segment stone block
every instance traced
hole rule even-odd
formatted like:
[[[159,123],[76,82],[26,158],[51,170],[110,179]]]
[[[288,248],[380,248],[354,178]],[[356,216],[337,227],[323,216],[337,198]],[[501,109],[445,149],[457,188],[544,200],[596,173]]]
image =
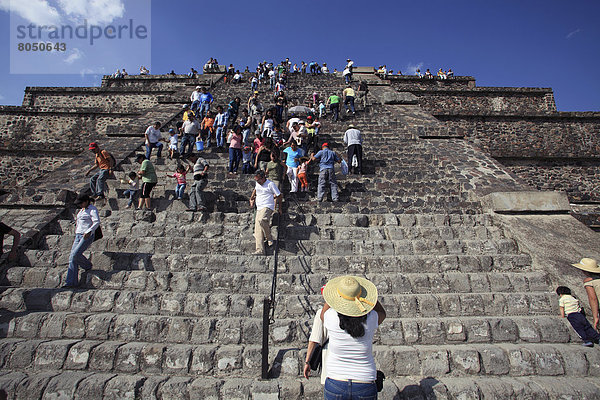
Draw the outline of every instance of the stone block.
[[[419,352],[419,358],[421,366],[421,375],[426,376],[440,376],[446,374],[450,371],[448,356],[448,350],[423,350]]]
[[[160,308],[161,297],[158,293],[154,292],[140,292],[136,297],[134,306],[137,313],[146,314],[157,314]]]
[[[451,349],[450,354],[451,372],[457,372],[461,374],[477,375],[480,371],[480,367],[479,354],[475,349],[471,348],[460,348],[456,349]]]
[[[467,338],[467,334],[465,326],[459,321],[449,321],[444,323],[445,333],[447,342],[464,342]]]
[[[144,347],[144,343],[126,343],[118,349],[115,361],[115,371],[130,373],[137,373],[140,369],[140,353]]]
[[[256,400],[277,400],[280,398],[279,389],[279,385],[274,381],[256,381],[251,384],[250,392],[251,394],[251,399]]]
[[[146,344],[139,352],[139,358],[138,362],[141,371],[145,373],[159,373],[162,371],[163,357],[165,346],[158,344]]]
[[[541,338],[538,328],[534,322],[527,319],[519,319],[515,318],[513,320],[517,326],[519,338],[523,341],[527,342],[536,343],[540,342]]]
[[[506,346],[505,349],[509,361],[510,367],[510,374],[516,376],[526,376],[535,374],[535,360],[532,353],[529,349],[521,347],[515,346]]]
[[[90,339],[100,339],[104,340],[108,339],[110,329],[112,320],[116,317],[114,314],[102,313],[104,314],[94,314],[87,317],[85,321],[86,327],[86,337]]]
[[[167,324],[166,341],[170,343],[188,343],[190,338],[191,330],[197,320],[195,319],[175,317],[176,318],[169,318]]]
[[[165,313],[169,315],[180,315],[183,309],[185,302],[185,293],[164,293],[163,292],[160,306],[160,310]],[[187,290],[187,284],[185,289],[182,291],[184,292]],[[172,286],[172,290],[177,290]]]
[[[193,347],[185,345],[171,345],[167,346],[163,354],[163,373],[174,374],[186,374],[188,371],[188,367]]]
[[[479,351],[482,369],[482,372],[488,375],[504,375],[509,373],[510,369],[510,363],[507,354],[501,348],[493,346],[487,346],[480,349]]]
[[[190,399],[218,400],[220,399],[219,395],[221,386],[221,382],[219,380],[208,378],[197,378],[191,382],[188,388]]]
[[[112,371],[114,367],[115,356],[119,347],[125,343],[118,342],[104,342],[99,345],[93,348],[88,363],[90,369],[98,371]]]
[[[302,398],[303,387],[302,383],[296,380],[280,380],[280,395],[282,399],[299,400]],[[309,382],[317,380],[314,378],[309,380]],[[305,388],[304,393],[307,394],[307,390]]]
[[[207,305],[207,297],[205,294],[197,293],[187,293],[185,298],[184,305],[184,312],[186,315],[197,316],[205,316],[208,310]]]
[[[217,367],[220,372],[230,372],[242,368],[242,348],[232,348],[222,347],[217,350],[215,354],[215,360],[217,364]]]
[[[13,348],[8,361],[8,367],[14,369],[27,368],[31,366],[34,360],[35,353],[37,348],[43,341],[37,340],[30,340],[24,342],[16,343]]]
[[[532,351],[535,362],[537,375],[549,375],[553,376],[558,375],[562,375],[565,373],[561,356],[557,350],[549,346],[544,346],[533,349]]]
[[[69,372],[64,372],[50,379],[46,387],[42,398],[47,399],[73,399],[75,396],[75,392],[80,382],[90,375],[82,372],[68,371]]]
[[[416,375],[421,372],[421,368],[419,358],[419,353],[416,349],[409,347],[400,347],[394,349],[394,354],[396,360],[394,370],[397,375]]]
[[[490,319],[490,324],[491,334],[494,341],[501,342],[513,342],[517,340],[518,336],[518,332],[517,327],[513,320],[508,318],[503,318],[501,319]]]
[[[251,400],[250,393],[251,382],[240,379],[234,380],[226,380],[222,386],[220,392],[221,398],[225,399],[238,400]]]
[[[115,290],[97,290],[93,298],[92,304],[89,311],[96,312],[104,312],[113,310],[115,299],[119,293]]]
[[[424,320],[419,322],[419,328],[421,340],[421,344],[438,344],[444,340],[444,330],[441,321],[437,320]]]
[[[48,369],[59,370],[61,369],[69,351],[70,347],[77,343],[76,341],[68,340],[58,340],[56,341],[46,342],[39,345],[36,351],[34,361],[34,367],[37,369]]]
[[[113,321],[112,328],[110,331],[112,338],[115,339],[125,341],[133,341],[137,340],[137,326],[139,321],[141,317],[137,315],[117,315]]]
[[[571,210],[568,198],[565,192],[533,191],[524,191],[522,192],[498,192],[487,195],[482,198],[482,204],[486,209],[496,212],[529,212],[533,211],[542,212],[556,212],[560,211],[567,212]]]
[[[41,324],[42,319],[44,318],[45,314],[41,313],[31,313],[25,315],[18,319],[14,333],[17,337],[30,338],[36,337]]]
[[[113,374],[94,374],[84,378],[78,385],[74,395],[73,400],[94,400],[96,399],[101,400],[103,397],[103,392],[106,385],[108,381],[116,376]]]
[[[108,381],[104,389],[104,395],[103,399],[119,400],[124,399],[132,399],[132,400],[140,398],[142,388],[145,378],[142,376],[132,375],[134,376],[124,375],[118,375]]]
[[[420,340],[421,334],[420,336],[419,325],[416,321],[403,321],[402,326],[404,339],[406,344],[412,344],[416,343]]]
[[[566,348],[561,346],[561,348],[559,349],[561,357],[563,361],[563,366],[565,375],[576,376],[583,376],[587,375],[588,371],[588,363],[586,359],[586,354],[585,349],[579,349],[579,351],[572,349],[570,345]]]
[[[600,376],[600,356],[599,352],[595,351],[588,351],[584,353],[588,364],[588,371],[589,375],[596,377]]]
[[[62,338],[62,333],[63,327],[66,315],[61,313],[53,313],[49,315],[46,315],[42,322],[39,332],[38,337],[51,339],[56,338]]]
[[[20,381],[12,391],[2,383],[0,383],[0,387],[6,390],[9,395],[14,394],[14,399],[38,399],[42,398],[44,390],[50,380],[58,373],[53,371],[51,372],[39,372],[30,375]]]
[[[87,368],[90,355],[92,351],[101,342],[92,341],[84,340],[86,341],[81,341],[71,346],[65,360],[64,365],[65,369],[79,370],[83,370]]]

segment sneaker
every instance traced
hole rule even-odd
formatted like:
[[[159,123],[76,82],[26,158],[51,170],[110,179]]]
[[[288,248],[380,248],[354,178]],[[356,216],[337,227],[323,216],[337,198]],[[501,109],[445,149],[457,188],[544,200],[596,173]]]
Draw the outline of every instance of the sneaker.
[[[251,254],[255,255],[259,255],[263,256],[265,255],[263,251],[258,250],[253,253]]]
[[[267,241],[267,245],[270,247],[272,247],[274,243],[274,241]]]
[[[582,345],[586,347],[592,347],[594,346],[593,342],[589,341],[585,342]]]

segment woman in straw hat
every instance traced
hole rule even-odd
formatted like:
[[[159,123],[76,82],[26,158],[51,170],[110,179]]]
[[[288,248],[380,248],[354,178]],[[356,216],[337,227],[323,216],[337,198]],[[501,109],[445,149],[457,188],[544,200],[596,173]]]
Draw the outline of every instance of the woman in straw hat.
[[[600,319],[599,311],[600,285],[600,268],[598,265],[596,260],[591,258],[583,258],[579,263],[571,264],[585,272],[586,276],[583,281],[588,297],[589,302],[593,317],[593,322],[592,326],[597,330]]]
[[[340,398],[349,399],[377,399],[376,379],[377,373],[372,351],[373,337],[378,325],[382,323],[386,315],[384,308],[377,300],[377,289],[373,283],[363,277],[353,276],[341,276],[331,279],[326,285],[323,295],[326,302],[321,313],[321,318],[328,333],[329,339],[327,359],[327,378],[325,383],[324,394],[325,399],[336,399]]]

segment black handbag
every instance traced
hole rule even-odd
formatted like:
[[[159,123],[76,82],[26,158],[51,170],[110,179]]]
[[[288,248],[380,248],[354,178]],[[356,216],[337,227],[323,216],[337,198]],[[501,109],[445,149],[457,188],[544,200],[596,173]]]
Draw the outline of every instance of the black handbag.
[[[377,392],[381,392],[383,388],[383,383],[385,379],[385,375],[382,371],[378,370],[377,369],[376,382]]]
[[[103,234],[100,226],[98,226],[95,231],[94,234],[94,238],[93,242],[97,241],[98,240],[103,238]]]
[[[322,359],[322,353],[323,347],[327,345],[328,341],[328,339],[322,344],[324,345],[317,344],[314,349],[309,360],[309,365],[311,369],[312,370],[316,371],[317,370],[321,367]]]

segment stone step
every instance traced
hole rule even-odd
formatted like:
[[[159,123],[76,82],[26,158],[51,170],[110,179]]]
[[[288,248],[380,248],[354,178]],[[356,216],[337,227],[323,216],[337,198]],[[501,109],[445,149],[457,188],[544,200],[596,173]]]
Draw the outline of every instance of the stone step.
[[[6,369],[0,379],[0,384],[9,394],[9,399],[30,398],[70,398],[78,400],[109,398],[134,398],[171,400],[180,399],[248,400],[269,399],[297,400],[323,398],[323,388],[317,376],[309,379],[281,377],[281,370],[287,367],[278,363],[272,372],[278,377],[267,381],[258,380],[258,376],[226,379],[205,376],[197,377],[197,374],[208,375],[201,372],[185,377],[147,373],[142,374],[85,372],[81,371],[62,371],[34,372],[26,370]],[[395,376],[386,372],[383,391],[379,395],[381,399],[470,399],[499,398],[564,399],[568,398],[591,399],[600,397],[600,389],[595,378],[575,375],[561,376],[539,376],[507,377],[470,376],[430,378]]]
[[[524,254],[469,255],[439,255],[421,254],[396,256],[385,255],[371,256],[351,255],[347,256],[325,255],[310,256],[304,255],[280,255],[278,272],[306,273],[310,271],[322,271],[337,274],[351,273],[356,274],[377,274],[381,273],[392,274],[418,272],[424,273],[471,272],[531,272],[531,258]],[[227,271],[231,273],[238,272],[271,271],[271,257],[248,255],[235,255],[226,253],[201,255],[169,254],[153,254],[134,252],[108,252],[92,248],[90,260],[94,266],[93,270],[115,271],[128,270],[181,272],[193,270],[215,272]],[[50,250],[28,250],[25,257],[21,257],[19,265],[23,267],[40,267],[44,268],[68,265],[68,253],[64,254]]]
[[[175,292],[162,292],[163,287],[158,287],[153,291],[142,292],[139,288],[126,288],[119,291],[110,287],[94,289],[84,287],[74,291],[61,289],[28,288],[5,288],[4,293],[0,294],[0,302],[7,311],[22,312],[28,310],[49,311],[54,310],[73,311],[94,310],[109,311],[118,313],[129,312],[168,315],[197,315],[208,310],[213,315],[239,315],[239,309],[260,309],[265,295],[269,293],[270,285],[266,278],[263,284],[250,281],[249,289],[235,290],[246,282],[241,279],[235,279],[237,284],[228,286],[202,282],[190,286],[186,280],[172,281]],[[516,291],[504,293],[495,292],[479,293],[399,294],[390,290],[381,294],[381,301],[386,307],[389,317],[417,318],[487,316],[554,315],[559,313],[553,294],[549,292],[539,292],[525,293]],[[301,286],[295,290],[285,291],[286,283],[281,281],[277,298],[277,315],[286,318],[302,318],[306,313],[306,309],[313,300],[317,305],[323,301],[316,295],[308,295]],[[193,301],[191,311],[182,310],[183,305],[173,303],[178,301]],[[253,316],[260,317],[260,310]],[[145,283],[141,280],[140,287]],[[514,299],[514,304],[508,300]]]
[[[226,272],[212,271],[208,272],[196,271],[119,271],[94,269],[87,274],[83,288],[126,290],[164,290],[170,292],[185,291],[197,286],[201,280],[207,291],[226,291],[254,293],[267,292],[269,289],[272,265],[272,260],[263,257],[263,260],[246,261],[246,266],[241,266],[247,271],[233,270]],[[422,294],[465,293],[469,295],[477,293],[547,292],[550,282],[547,274],[541,271],[529,272],[454,272],[434,273],[420,272],[376,274],[366,274],[380,286],[381,293],[410,294]],[[14,266],[0,274],[0,284],[5,287],[36,288],[57,288],[65,283],[66,267],[18,267]],[[307,273],[288,273],[290,265],[279,265],[278,282],[281,294],[292,294],[311,295],[326,282],[330,273],[323,272]],[[345,272],[362,274],[362,271],[353,270]]]
[[[238,298],[244,301],[228,314],[203,305],[186,307],[186,313],[196,315],[170,316],[167,310],[161,310],[162,314],[154,314],[159,305],[147,304],[145,309],[139,306],[141,313],[96,311],[92,313],[79,311],[21,312],[6,312],[2,319],[2,337],[32,339],[63,339],[118,340],[169,343],[214,344],[261,344],[262,300],[252,306],[252,311],[246,309],[247,299]],[[444,317],[417,317],[389,318],[374,339],[374,343],[388,346],[423,344],[432,345],[474,343],[563,343],[580,341],[567,322],[556,315],[508,316],[499,315]],[[270,343],[286,344],[300,346],[306,342],[312,321],[307,321],[305,314],[297,316],[276,318],[270,330]],[[554,326],[550,333],[543,333],[541,328]],[[538,324],[544,318],[544,323]]]
[[[156,343],[117,341],[103,341],[68,339],[52,341],[38,340],[23,341],[7,339],[3,343],[2,362],[7,370],[63,371],[67,370],[109,373],[147,374],[165,374],[183,377],[206,375],[218,378],[233,377],[252,377],[256,379],[260,375],[261,355],[259,345],[191,345],[185,344],[167,345]],[[374,354],[377,365],[388,377],[423,376],[463,377],[468,376],[529,377],[537,380],[540,376],[557,377],[581,377],[588,373],[594,375],[600,361],[597,350],[571,344],[474,344],[446,346],[374,346]],[[305,349],[274,347],[270,349],[269,358],[273,363],[273,374],[279,377],[300,378]]]
[[[318,240],[302,240],[279,238],[279,253],[283,255],[299,255],[316,256],[326,254],[336,256],[362,255],[366,257],[380,255],[396,256],[425,254],[438,255],[479,255],[518,254],[518,247],[513,239],[446,239],[388,239],[345,241],[322,238]],[[202,255],[209,254],[251,254],[255,248],[255,241],[249,234],[236,239],[227,237],[196,238],[126,237],[114,237],[102,239],[101,245],[105,251],[117,253],[164,254]],[[39,257],[55,259],[57,263],[64,263],[68,261],[72,239],[67,236],[50,236],[50,243],[58,244],[50,246],[53,250],[27,250],[23,252],[20,262],[23,266]],[[272,233],[276,239],[277,230]],[[41,252],[53,253],[55,254],[41,254]]]

